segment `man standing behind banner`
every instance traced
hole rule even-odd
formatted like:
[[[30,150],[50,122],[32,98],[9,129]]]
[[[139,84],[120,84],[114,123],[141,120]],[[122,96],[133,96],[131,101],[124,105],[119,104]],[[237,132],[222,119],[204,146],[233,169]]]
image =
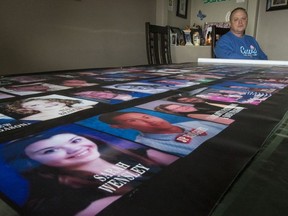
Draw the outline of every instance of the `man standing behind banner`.
[[[263,52],[255,38],[249,35],[245,35],[245,31],[247,26],[248,20],[248,16],[247,11],[243,8],[238,7],[234,9],[231,13],[230,18],[230,31],[222,36],[220,38],[217,42],[215,48],[215,52],[216,58],[235,59],[241,59],[262,60],[266,60],[268,59],[267,55]]]

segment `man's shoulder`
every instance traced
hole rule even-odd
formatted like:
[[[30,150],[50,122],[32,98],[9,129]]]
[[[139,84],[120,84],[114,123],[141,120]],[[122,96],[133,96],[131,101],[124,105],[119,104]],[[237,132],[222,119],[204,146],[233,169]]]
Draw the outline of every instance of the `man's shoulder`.
[[[249,38],[255,38],[253,36],[246,34],[245,33],[244,37]]]
[[[230,31],[224,34],[220,37],[219,42],[220,40],[223,41],[232,40],[233,38],[233,36],[231,32]]]
[[[222,35],[221,38],[223,37],[226,38],[224,37],[229,37],[233,36],[232,32],[230,31],[228,31],[228,32]]]
[[[245,34],[244,36],[246,39],[255,41],[256,40],[253,36],[249,35],[247,35]]]

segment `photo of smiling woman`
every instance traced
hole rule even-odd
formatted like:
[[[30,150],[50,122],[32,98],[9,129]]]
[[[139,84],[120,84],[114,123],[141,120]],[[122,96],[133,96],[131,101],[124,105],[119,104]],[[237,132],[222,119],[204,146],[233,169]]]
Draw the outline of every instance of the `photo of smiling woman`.
[[[42,133],[3,144],[0,150],[0,159],[29,182],[29,196],[23,208],[25,215],[33,216],[52,215],[62,215],[89,216],[95,215],[113,202],[157,173],[164,167],[178,159],[178,157],[154,150],[129,141],[118,138],[76,125],[72,124],[55,128]]]
[[[38,121],[42,121],[59,117],[63,116],[83,110],[91,108],[99,102],[94,102],[86,100],[72,98],[54,94],[56,95],[51,95],[39,97],[33,97],[20,100],[2,105],[3,109],[7,115],[11,116],[17,119],[24,120]]]
[[[185,116],[197,119],[205,120],[219,123],[224,124],[230,124],[235,121],[233,120],[228,118],[224,118],[215,114],[217,112],[209,114],[205,114],[197,109],[195,106],[185,104],[171,103],[164,103],[166,104],[161,104],[157,106],[154,108],[156,111],[173,114],[178,115]]]

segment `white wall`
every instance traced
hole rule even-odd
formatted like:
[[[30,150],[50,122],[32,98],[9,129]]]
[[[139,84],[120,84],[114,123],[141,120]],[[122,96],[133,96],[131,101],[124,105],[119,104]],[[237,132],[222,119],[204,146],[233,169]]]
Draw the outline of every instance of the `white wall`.
[[[145,32],[144,25],[146,21],[164,25],[168,24],[182,28],[186,25],[199,24],[206,22],[225,21],[226,13],[236,7],[240,6],[248,9],[249,17],[249,25],[246,33],[255,35],[261,46],[271,60],[288,60],[286,35],[288,35],[287,21],[288,15],[288,10],[284,10],[265,12],[266,0],[245,0],[241,3],[236,2],[240,0],[229,0],[204,4],[205,0],[189,0],[188,19],[176,17],[176,6],[177,0],[174,0],[174,11],[167,11],[168,0],[119,0],[115,1],[99,0],[0,0],[0,66],[1,64],[0,75],[44,71],[86,68],[121,66],[146,64]],[[196,16],[199,10],[208,16],[202,21]],[[159,15],[158,10],[163,6],[166,12]]]
[[[271,11],[266,12],[266,1],[261,0],[259,6],[257,29],[256,37],[262,48],[266,53],[270,60],[284,60],[288,61],[288,42],[287,38],[288,32],[288,23],[287,25],[288,17],[288,9],[283,10]]]
[[[104,67],[146,64],[145,29],[144,22],[149,21],[155,24],[156,16],[156,0],[119,0],[115,1],[99,0],[1,0],[0,5],[0,66],[1,64],[0,75],[7,74],[70,69]]]
[[[244,2],[236,3],[239,1],[235,0],[227,0],[216,2],[218,1],[212,2],[214,1],[202,0],[192,0],[191,7],[192,7],[191,12],[191,26],[195,23],[199,25],[203,26],[205,22],[225,22],[227,13],[231,12],[234,8],[239,7],[247,8],[247,1],[249,0],[244,0]],[[202,13],[206,15],[206,17],[202,20],[198,17],[197,16],[197,15],[200,9]],[[204,3],[206,2],[211,2],[209,3]]]
[[[192,7],[191,6],[192,3],[191,0],[188,0],[187,17],[188,18],[184,18],[177,16],[176,17],[177,9],[177,0],[172,0],[173,2],[173,8],[172,10],[168,10],[168,18],[167,23],[171,26],[179,27],[179,28],[183,29],[187,26],[190,26],[191,12]],[[166,1],[166,5],[167,3],[169,1]]]

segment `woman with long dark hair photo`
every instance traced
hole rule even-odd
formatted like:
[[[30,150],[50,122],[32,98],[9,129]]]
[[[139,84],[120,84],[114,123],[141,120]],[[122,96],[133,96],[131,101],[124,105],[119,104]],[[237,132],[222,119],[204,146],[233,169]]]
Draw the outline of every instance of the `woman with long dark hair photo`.
[[[0,150],[0,155],[3,161],[23,176],[30,184],[30,192],[29,197],[25,204],[24,209],[26,215],[35,215],[39,216],[44,215],[69,215],[84,216],[95,215],[113,202],[139,185],[146,180],[160,171],[166,166],[178,159],[178,157],[144,147],[134,143],[79,126],[73,125],[55,128],[46,132],[23,139],[17,140],[4,144]]]

